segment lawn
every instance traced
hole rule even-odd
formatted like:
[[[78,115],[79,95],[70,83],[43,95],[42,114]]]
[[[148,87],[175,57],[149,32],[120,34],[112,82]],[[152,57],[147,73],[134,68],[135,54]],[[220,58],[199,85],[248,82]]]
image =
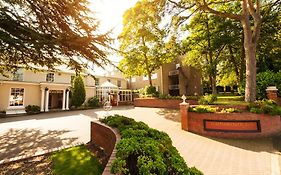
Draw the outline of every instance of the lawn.
[[[34,157],[4,164],[0,165],[0,175],[12,175],[16,174],[25,175],[51,175],[49,174],[58,175],[100,175],[103,171],[103,167],[100,162],[102,162],[105,157],[100,151],[99,149],[95,148],[97,146],[89,145],[81,145],[83,146],[78,146],[66,149],[49,154]]]
[[[53,165],[53,172],[54,174],[63,175],[97,175],[102,174],[103,169],[97,158],[83,145],[82,146],[78,146],[63,150],[56,153],[51,156],[52,161]]]
[[[232,96],[219,95],[217,98],[217,101],[214,102],[214,104],[221,105],[247,105],[250,104],[244,101],[244,97],[242,96],[236,96],[232,95]]]

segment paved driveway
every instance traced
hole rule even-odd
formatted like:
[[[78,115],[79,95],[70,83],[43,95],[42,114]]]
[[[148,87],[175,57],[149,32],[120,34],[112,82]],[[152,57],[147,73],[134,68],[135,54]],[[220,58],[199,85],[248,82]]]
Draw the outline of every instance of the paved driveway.
[[[174,144],[186,161],[189,166],[195,166],[207,175],[280,175],[278,157],[278,153],[273,148],[271,139],[247,140],[232,140],[207,138],[181,130],[180,123],[165,119],[160,109],[152,108],[119,107],[112,110],[110,114],[119,114],[131,117],[138,121],[142,121],[146,123],[151,127],[167,132],[172,139]],[[107,115],[104,111],[98,110],[88,110],[82,111],[51,113],[29,116],[8,118],[0,119],[0,160],[18,156],[22,156],[28,154],[34,154],[41,151],[63,146],[80,143],[85,143],[89,141],[90,131],[90,121],[96,120],[100,117]]]

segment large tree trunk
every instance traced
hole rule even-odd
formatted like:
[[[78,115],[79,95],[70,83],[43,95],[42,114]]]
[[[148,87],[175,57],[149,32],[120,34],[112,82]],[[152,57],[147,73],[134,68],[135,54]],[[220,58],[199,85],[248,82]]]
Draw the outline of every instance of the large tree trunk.
[[[148,75],[149,85],[152,86],[152,79],[151,78],[152,74],[150,73],[148,73]]]
[[[246,60],[246,82],[245,97],[245,101],[248,102],[254,102],[256,99],[256,48],[258,40],[260,33],[261,22],[260,13],[260,5],[259,0],[255,1],[257,2],[256,7],[257,5],[256,13],[255,11],[252,4],[251,0],[243,0],[242,5],[243,13],[243,17],[241,21],[243,27],[244,37],[245,58]],[[254,24],[253,29],[251,26],[249,14],[254,18]]]

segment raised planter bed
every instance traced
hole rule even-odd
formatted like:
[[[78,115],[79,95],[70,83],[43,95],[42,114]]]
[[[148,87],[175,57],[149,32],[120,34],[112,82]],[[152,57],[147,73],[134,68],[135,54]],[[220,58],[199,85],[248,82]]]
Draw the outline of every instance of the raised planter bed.
[[[181,115],[182,129],[191,132],[201,135],[206,136],[228,138],[257,138],[271,136],[280,133],[281,129],[281,123],[280,116],[273,116],[266,114],[257,114],[248,112],[234,113],[202,113],[190,112],[187,110],[185,105],[181,105]]]
[[[148,98],[136,98],[138,99],[134,99],[134,106],[137,107],[146,107],[161,108],[165,108],[178,109],[179,107],[179,103],[183,102],[181,101],[183,100],[173,99],[166,99]],[[198,104],[197,100],[185,100],[191,105],[196,105]]]

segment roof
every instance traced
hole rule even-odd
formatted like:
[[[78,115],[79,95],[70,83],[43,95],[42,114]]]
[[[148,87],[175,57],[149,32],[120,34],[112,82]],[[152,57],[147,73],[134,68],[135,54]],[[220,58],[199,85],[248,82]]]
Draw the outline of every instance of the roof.
[[[99,86],[102,88],[107,88],[118,89],[118,86],[117,86],[113,84],[108,81],[105,82]]]

